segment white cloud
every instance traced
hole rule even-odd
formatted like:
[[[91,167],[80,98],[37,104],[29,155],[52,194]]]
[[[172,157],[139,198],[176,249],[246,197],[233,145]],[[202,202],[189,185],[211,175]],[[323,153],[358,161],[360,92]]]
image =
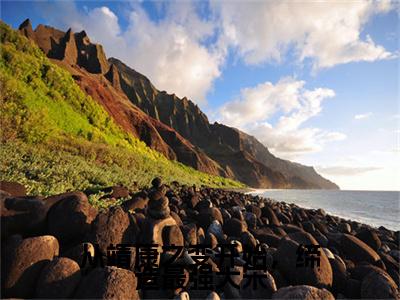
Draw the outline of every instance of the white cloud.
[[[366,38],[362,38],[362,31],[365,25],[373,15],[386,12],[392,9],[394,5],[389,1],[338,1],[334,2],[312,1],[255,1],[247,2],[231,1],[213,1],[213,7],[218,14],[223,33],[221,37],[221,43],[226,46],[233,46],[247,64],[257,64],[274,61],[282,62],[288,50],[293,50],[299,62],[303,62],[307,59],[312,59],[313,69],[328,68],[340,64],[358,61],[372,61],[389,58],[394,56],[383,47],[376,44],[367,34]]]
[[[44,17],[53,25],[65,28],[71,27],[75,30],[85,30],[93,40],[104,45],[107,55],[117,57],[138,71],[146,75],[158,88],[182,97],[186,96],[198,103],[203,103],[214,82],[221,74],[222,67],[230,50],[234,50],[234,57],[242,57],[247,64],[257,64],[277,61],[282,63],[289,57],[294,57],[299,63],[311,59],[314,70],[355,61],[371,61],[388,58],[394,56],[380,45],[376,45],[370,37],[362,38],[362,31],[365,25],[374,15],[392,10],[394,6],[390,1],[317,2],[263,1],[242,2],[236,1],[211,1],[207,16],[200,17],[198,10],[202,3],[178,2],[158,3],[155,8],[165,16],[158,20],[151,19],[143,8],[140,2],[128,3],[121,12],[127,19],[127,28],[121,28],[118,16],[106,6],[78,10],[73,1],[57,1],[52,3],[40,2]],[[293,50],[294,56],[287,56],[289,50]],[[208,43],[203,42],[209,37]]]
[[[214,34],[215,27],[211,22],[201,19],[196,12],[193,4],[188,2],[180,3],[172,3],[166,6],[166,17],[156,22],[150,18],[138,2],[128,6],[128,26],[124,30],[120,27],[118,16],[106,6],[98,7],[91,10],[78,11],[73,3],[60,1],[53,4],[51,15],[56,25],[66,27],[72,27],[74,31],[86,30],[91,40],[102,44],[108,57],[116,57],[139,72],[146,75],[158,89],[177,94],[180,98],[186,96],[198,103],[205,102],[206,94],[212,86],[214,80],[221,75],[220,68],[224,60],[219,49],[204,46],[203,41]]]
[[[372,116],[373,115],[372,112],[367,112],[369,113],[359,114],[355,115],[354,118],[356,120],[366,119]]]
[[[333,90],[325,88],[317,88],[313,90],[308,90],[304,88],[305,82],[296,80],[287,76],[275,84],[268,82],[263,83],[251,88],[246,88],[242,90],[239,98],[231,101],[222,106],[219,110],[219,120],[223,123],[237,127],[255,136],[274,153],[285,158],[292,159],[304,153],[320,151],[325,143],[346,139],[346,136],[342,133],[325,131],[317,128],[309,127],[303,127],[304,123],[321,112],[322,108],[321,104],[324,99],[331,98],[335,95]],[[281,115],[276,123],[272,125],[268,120],[277,114]]]
[[[321,174],[340,176],[353,176],[362,174],[368,172],[375,171],[383,169],[382,167],[364,167],[344,166],[320,166],[316,167],[317,171],[323,173]]]

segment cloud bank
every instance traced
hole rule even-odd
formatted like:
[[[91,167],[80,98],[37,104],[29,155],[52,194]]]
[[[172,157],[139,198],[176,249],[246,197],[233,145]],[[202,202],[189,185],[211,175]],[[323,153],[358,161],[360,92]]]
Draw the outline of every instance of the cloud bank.
[[[157,87],[182,97],[186,96],[200,104],[206,102],[206,97],[216,79],[221,76],[227,57],[230,53],[247,64],[256,65],[267,63],[286,62],[288,55],[300,63],[310,60],[313,70],[332,67],[339,64],[361,61],[372,61],[390,58],[394,55],[374,42],[370,36],[362,37],[362,32],[365,25],[373,16],[390,11],[395,6],[389,1],[373,1],[329,2],[252,1],[248,2],[210,0],[206,15],[199,7],[204,3],[175,1],[157,5],[164,16],[158,20],[152,19],[140,3],[128,3],[123,7],[127,25],[122,28],[120,18],[106,6],[101,6],[91,9],[79,10],[74,2],[60,1],[39,3],[43,8],[43,16],[53,24],[64,27],[71,27],[75,30],[85,29],[94,40],[104,45],[108,56],[119,58],[138,71],[147,75]]]
[[[367,23],[375,16],[395,9],[391,1],[343,1],[335,2],[311,1],[307,2],[279,1],[211,1],[204,3],[197,2],[165,2],[155,4],[162,17],[155,18],[149,15],[140,2],[124,4],[123,13],[117,13],[100,3],[99,7],[79,10],[74,2],[62,1],[39,3],[43,8],[43,15],[51,24],[64,28],[72,27],[76,31],[84,29],[94,41],[103,44],[107,55],[119,58],[133,68],[149,77],[156,87],[182,97],[186,96],[198,104],[206,104],[207,93],[211,90],[216,79],[222,75],[229,58],[253,66],[288,63],[309,66],[312,73],[341,64],[363,61],[373,61],[392,58],[394,54],[374,42],[370,36],[363,31]],[[328,88],[305,89],[306,82],[287,77],[274,84],[268,81],[241,90],[238,98],[225,103],[217,112],[219,121],[240,128],[255,136],[276,154],[289,159],[295,158],[302,154],[321,150],[326,143],[346,139],[343,133],[307,126],[307,121],[320,114],[324,100],[334,97],[335,92]],[[354,119],[366,119],[369,115],[356,115]]]
[[[219,114],[221,122],[241,129],[253,135],[270,148],[273,153],[288,159],[292,159],[304,153],[320,151],[326,142],[341,140],[347,137],[344,134],[336,132],[330,132],[315,128],[302,126],[310,119],[318,115],[322,109],[322,102],[326,99],[334,97],[335,94],[333,90],[325,88],[318,88],[311,90],[304,88],[305,82],[289,77],[287,77],[274,84],[270,82],[265,82],[254,87],[241,90],[240,97],[227,103],[220,109]],[[269,123],[269,119],[277,115],[281,115],[274,124]]]

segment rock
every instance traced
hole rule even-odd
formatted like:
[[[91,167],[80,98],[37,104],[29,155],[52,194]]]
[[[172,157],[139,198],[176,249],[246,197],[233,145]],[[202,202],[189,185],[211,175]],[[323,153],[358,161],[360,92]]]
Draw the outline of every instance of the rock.
[[[36,286],[36,290],[35,297],[40,298],[67,298],[71,297],[81,278],[80,270],[79,266],[75,261],[68,258],[62,257],[58,257],[46,265],[43,269],[41,273]]]
[[[260,218],[262,214],[262,211],[258,206],[254,205],[247,205],[246,208],[247,211],[255,214],[257,218]]]
[[[151,183],[153,188],[157,189],[161,187],[162,183],[162,179],[159,177],[155,177],[152,181]]]
[[[343,261],[340,260],[335,257],[334,259],[329,259],[331,266],[333,274],[333,282],[332,289],[335,294],[339,293],[345,293],[346,282],[348,278],[346,267],[346,266]]]
[[[292,299],[315,300],[324,299],[327,300],[335,300],[334,296],[326,289],[319,289],[315,287],[307,285],[298,285],[296,286],[290,286],[281,288],[273,294],[272,299]]]
[[[309,221],[306,221],[302,223],[303,229],[309,233],[313,233],[316,230],[314,225],[313,223]]]
[[[147,212],[149,216],[155,219],[164,219],[170,216],[170,214],[169,201],[167,197],[163,196],[159,198],[154,197],[150,198],[149,202],[148,203],[148,207]]]
[[[163,245],[166,246],[179,246],[183,247],[184,245],[184,240],[183,235],[179,226],[177,225],[170,225],[172,226],[167,226],[163,228],[162,233],[162,237]]]
[[[257,225],[257,218],[255,214],[254,213],[246,212],[244,217],[248,228],[251,229],[255,229]]]
[[[102,299],[139,299],[138,292],[136,289],[137,285],[137,280],[134,273],[128,270],[115,267],[108,266],[104,268],[97,268],[91,271],[86,277],[82,279],[75,293],[74,298],[85,299],[93,298]]]
[[[247,231],[247,227],[246,223],[235,218],[233,218],[229,220],[224,224],[223,229],[224,233],[228,235],[230,237],[235,237],[240,238],[241,234],[246,231]]]
[[[45,236],[33,237],[24,239],[15,245],[14,251],[10,252],[11,256],[7,260],[6,274],[4,283],[5,293],[6,297],[29,298],[33,297],[35,289],[36,282],[44,266],[55,256],[59,255],[59,245],[57,240],[54,236]]]
[[[256,239],[257,239],[262,243],[266,243],[268,246],[273,247],[278,247],[280,243],[281,238],[276,235],[275,234],[266,232],[266,231],[257,230],[253,232]]]
[[[277,292],[277,289],[274,278],[271,274],[267,272],[253,271],[246,271],[243,280],[241,281],[240,288],[240,294],[242,298],[247,299],[270,299],[273,293]]]
[[[340,223],[338,227],[339,231],[343,233],[350,234],[351,232],[351,226],[347,223],[343,223],[345,222],[341,223]]]
[[[204,244],[208,247],[212,249],[214,249],[216,248],[218,244],[218,240],[216,236],[215,235],[211,233],[207,233],[205,237],[205,239]]]
[[[59,195],[59,199],[50,209],[48,213],[48,229],[49,233],[55,236],[64,243],[74,240],[79,240],[89,231],[91,223],[95,218],[97,214],[97,210],[89,204],[87,196],[81,192],[74,193],[67,193],[64,198],[63,195]]]
[[[8,193],[13,197],[21,197],[26,196],[26,188],[22,184],[15,182],[4,181],[0,181],[0,190],[1,190]]]
[[[381,247],[381,241],[378,236],[376,232],[376,231],[369,229],[364,229],[356,234],[356,237],[365,243],[369,246],[376,251]]]
[[[206,208],[201,208],[200,212],[196,218],[198,225],[204,229],[206,231],[210,224],[215,220],[217,220],[221,225],[225,223],[224,222],[222,214],[218,208],[213,207],[210,207]]]
[[[361,297],[360,290],[361,292],[361,282],[358,280],[350,278],[346,282],[345,293],[344,293],[347,298],[354,299],[360,299]]]
[[[70,259],[75,261],[80,266],[82,266],[83,259],[85,251],[85,244],[86,244],[86,251],[89,252],[90,256],[94,258],[95,252],[94,246],[90,243],[84,243],[80,243],[68,249],[63,253],[62,254],[63,257],[70,258]],[[85,266],[89,267],[89,263]]]
[[[107,249],[110,245],[125,244],[132,244],[136,243],[136,237],[139,230],[134,220],[129,217],[129,213],[125,212],[120,206],[116,206],[98,214],[92,225],[92,227],[86,241],[90,242],[93,244],[98,244],[100,249],[103,254],[107,254]],[[133,257],[131,262],[133,267]]]
[[[195,224],[193,223],[189,223],[191,224],[183,225],[182,228],[182,232],[184,237],[185,245],[186,246],[192,245],[196,245],[197,243],[197,228]]]
[[[351,273],[351,278],[358,280],[361,282],[367,274],[368,274],[373,271],[379,271],[379,268],[368,263],[364,263],[366,262],[354,266],[356,267],[349,269],[350,275]]]
[[[241,242],[243,246],[243,248],[247,250],[248,251],[250,251],[256,248],[257,242],[254,236],[249,232],[243,232],[241,236]]]
[[[327,257],[329,258],[327,259],[335,259],[335,257],[333,253],[327,248],[322,248],[322,249]]]
[[[351,235],[347,234],[343,234],[341,238],[341,249],[347,258],[356,262],[366,261],[367,262],[374,263],[380,259],[379,255],[371,248],[366,244],[357,238]]]
[[[175,226],[177,225],[175,220],[171,217],[168,217],[164,219],[153,219],[149,218],[145,219],[145,221],[143,225],[143,229],[141,233],[141,238],[140,242],[146,244],[156,244],[160,247],[164,246],[163,245],[163,231],[165,227],[171,226]],[[163,252],[162,251],[161,247],[159,252]]]
[[[328,259],[323,251],[319,248],[319,257],[320,265],[318,268],[316,260],[313,268],[310,264],[297,266],[298,261],[297,260],[298,257],[297,252],[299,248],[299,244],[296,242],[282,237],[279,247],[274,255],[277,265],[278,270],[283,274],[290,284],[303,284],[310,285],[322,288],[328,288],[332,287],[333,277],[332,269]],[[300,261],[300,263],[304,263],[306,261]]]
[[[318,243],[316,240],[311,234],[304,231],[296,231],[298,232],[291,233],[287,235],[291,240],[295,241],[299,244],[308,245],[318,245]]]
[[[289,233],[303,232],[304,230],[298,226],[291,224],[285,224],[281,226],[281,230],[282,228],[286,233],[291,234]]]
[[[213,220],[211,224],[209,226],[207,230],[207,234],[212,234],[218,239],[216,240],[222,241],[224,238],[224,233],[221,225],[219,221],[217,220]]]
[[[262,208],[262,216],[268,219],[270,225],[271,224],[278,226],[280,225],[280,223],[275,213],[270,207],[266,206]]]
[[[207,296],[206,300],[219,300],[221,299],[219,295],[215,292],[214,291],[212,292]]]
[[[20,234],[25,236],[34,235],[39,235],[45,233],[47,209],[41,198],[25,196],[27,197],[13,198],[2,199],[1,218],[1,235],[3,239],[14,234]]]
[[[329,242],[328,238],[318,230],[317,229],[314,233],[313,231],[313,237],[317,240],[318,244],[322,246],[323,247],[327,247]]]
[[[126,201],[124,201],[121,205],[121,207],[126,211],[134,211],[137,209],[143,210],[144,209],[147,207],[149,199],[148,199],[146,194],[142,192],[134,194],[132,198]]]
[[[361,297],[365,299],[400,299],[400,293],[398,288],[396,284],[393,280],[387,273],[380,269],[376,269],[368,273],[364,278],[361,283]]]
[[[190,195],[188,201],[187,200],[188,206],[189,208],[194,209],[195,209],[198,203],[199,203],[199,199],[198,195]]]
[[[4,201],[6,198],[10,198],[12,197],[10,193],[6,192],[7,191],[0,190],[0,201]]]
[[[183,227],[183,223],[180,217],[176,212],[172,211],[170,211],[170,216],[176,221],[177,225],[181,227],[182,225]]]
[[[389,251],[389,255],[393,257],[396,261],[400,263],[400,251],[398,250],[393,249]]]
[[[100,199],[114,198],[117,199],[122,198],[126,198],[130,197],[129,189],[123,186],[120,186],[116,185],[118,186],[113,186],[102,189],[101,191],[107,194]]]
[[[184,292],[179,293],[179,295],[177,295],[172,299],[177,300],[190,300],[190,297],[188,293],[184,291]]]

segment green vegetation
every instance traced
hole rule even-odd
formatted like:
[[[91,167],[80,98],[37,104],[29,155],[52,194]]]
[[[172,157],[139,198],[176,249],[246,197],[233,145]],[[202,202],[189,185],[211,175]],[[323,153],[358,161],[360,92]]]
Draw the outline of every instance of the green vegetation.
[[[0,131],[1,141],[0,164],[0,179],[5,180],[14,180],[25,184],[31,194],[48,195],[77,189],[96,188],[118,184],[130,186],[135,182],[140,186],[148,185],[153,176],[161,176],[167,182],[178,181],[184,184],[203,184],[208,186],[231,187],[242,187],[242,184],[231,180],[202,173],[174,161],[170,161],[161,154],[147,147],[144,143],[121,129],[100,105],[82,91],[67,71],[54,64],[30,41],[1,22],[0,27],[1,35],[0,83],[1,87],[0,105],[1,121]]]

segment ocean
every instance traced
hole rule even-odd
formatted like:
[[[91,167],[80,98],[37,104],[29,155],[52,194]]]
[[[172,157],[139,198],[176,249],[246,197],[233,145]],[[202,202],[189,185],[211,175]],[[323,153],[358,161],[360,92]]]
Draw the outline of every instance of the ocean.
[[[268,190],[256,190],[249,193],[255,195],[260,195],[266,198],[271,198],[278,201],[282,201],[288,203],[293,203],[301,207],[317,209],[322,208],[329,214],[338,216],[342,218],[356,221],[377,227],[382,226],[392,230],[400,230],[400,192],[394,191],[358,191],[336,190],[292,190],[270,189]]]

